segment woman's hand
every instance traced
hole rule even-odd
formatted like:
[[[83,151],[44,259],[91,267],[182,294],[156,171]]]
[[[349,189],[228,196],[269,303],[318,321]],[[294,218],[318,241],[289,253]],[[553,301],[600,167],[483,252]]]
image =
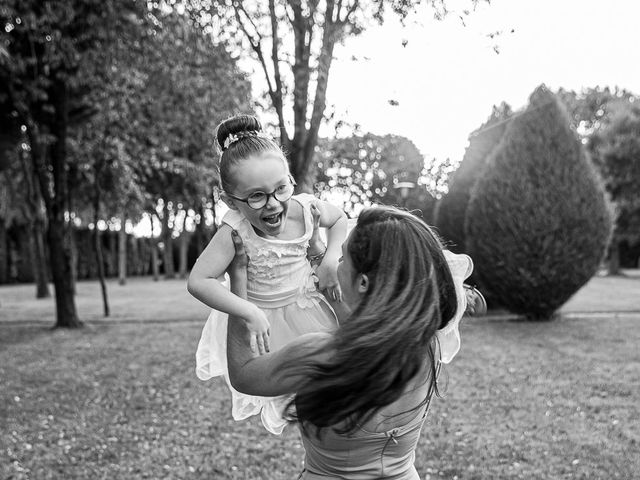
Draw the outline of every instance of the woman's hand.
[[[241,238],[237,231],[233,230],[231,236],[235,251],[234,257],[229,266],[228,272],[231,279],[231,292],[246,300],[247,269],[249,258],[247,254]],[[270,331],[270,324],[264,312],[258,307],[254,306],[251,312],[243,317],[246,326],[249,332],[251,350],[262,355],[270,351],[269,339]]]

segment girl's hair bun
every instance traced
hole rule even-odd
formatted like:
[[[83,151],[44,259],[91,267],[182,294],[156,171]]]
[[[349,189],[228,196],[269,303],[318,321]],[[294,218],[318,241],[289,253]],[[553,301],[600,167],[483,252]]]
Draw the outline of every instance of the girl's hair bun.
[[[218,145],[221,151],[225,149],[225,142],[230,135],[234,135],[241,134],[245,132],[262,132],[262,126],[259,120],[255,116],[243,114],[244,115],[237,115],[222,122],[218,127],[216,136]]]

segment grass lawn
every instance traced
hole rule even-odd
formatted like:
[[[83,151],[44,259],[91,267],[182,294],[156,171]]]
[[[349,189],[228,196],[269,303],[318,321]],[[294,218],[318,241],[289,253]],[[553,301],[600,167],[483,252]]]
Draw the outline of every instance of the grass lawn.
[[[161,479],[292,479],[301,469],[303,453],[296,428],[290,428],[280,437],[267,434],[256,419],[238,423],[230,420],[230,398],[221,382],[199,382],[193,372],[193,355],[206,312],[185,294],[183,281],[154,283],[140,278],[123,287],[110,284],[115,319],[102,321],[96,283],[79,283],[78,306],[83,318],[93,321],[80,331],[51,331],[46,324],[52,322],[51,301],[32,301],[33,286],[0,287],[0,479]],[[416,465],[423,479],[540,478],[631,479],[640,471],[640,313],[618,317],[589,315],[539,323],[468,318],[462,327],[463,347],[455,361],[445,369],[445,398],[434,401],[418,448]]]
[[[567,313],[572,312],[622,312],[629,311],[640,312],[640,270],[625,270],[623,276],[597,276],[593,278],[561,308],[561,312]]]

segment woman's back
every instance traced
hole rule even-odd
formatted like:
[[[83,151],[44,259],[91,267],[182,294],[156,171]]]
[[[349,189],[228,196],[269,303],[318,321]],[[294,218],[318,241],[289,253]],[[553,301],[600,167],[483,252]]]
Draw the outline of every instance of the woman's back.
[[[303,442],[306,453],[305,469],[300,478],[305,480],[320,479],[335,479],[366,480],[374,479],[415,480],[420,479],[414,466],[415,452],[428,407],[430,391],[427,373],[423,372],[416,376],[420,381],[414,381],[397,401],[383,408],[365,423],[349,434],[338,433],[333,429],[323,429],[319,436],[316,428],[310,427],[301,429]]]

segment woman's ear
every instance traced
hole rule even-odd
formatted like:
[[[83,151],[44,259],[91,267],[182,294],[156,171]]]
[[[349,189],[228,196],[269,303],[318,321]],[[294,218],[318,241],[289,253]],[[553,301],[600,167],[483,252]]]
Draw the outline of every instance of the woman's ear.
[[[220,197],[229,208],[233,210],[238,210],[237,206],[231,197],[230,197],[224,192],[220,192]]]
[[[360,274],[360,278],[358,284],[358,292],[362,294],[366,293],[367,292],[369,287],[369,283],[368,276],[365,274]]]

